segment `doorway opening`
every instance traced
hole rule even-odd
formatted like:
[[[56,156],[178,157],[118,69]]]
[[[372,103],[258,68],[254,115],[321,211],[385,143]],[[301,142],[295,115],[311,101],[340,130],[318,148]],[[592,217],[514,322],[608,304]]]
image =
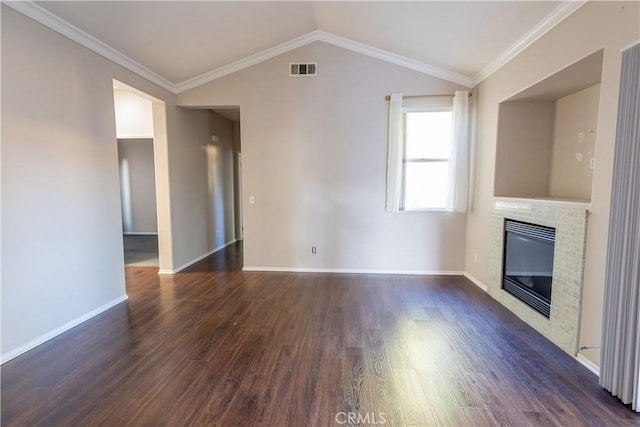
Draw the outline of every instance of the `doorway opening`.
[[[117,141],[120,178],[121,200],[125,266],[159,267],[157,214],[154,159],[153,150],[153,138],[127,137],[119,136]]]
[[[240,106],[219,106],[209,108],[210,114],[210,121],[211,139],[202,144],[207,160],[207,182],[209,206],[208,225],[209,244],[214,253],[221,251],[212,258],[219,259],[230,256],[234,261],[230,264],[223,262],[227,266],[231,265],[242,267],[242,243],[243,237],[242,214],[242,175],[240,119]]]
[[[171,268],[171,238],[168,205],[167,147],[165,103],[121,82],[114,80],[113,85],[121,200],[123,234],[124,266],[153,267],[158,269]]]

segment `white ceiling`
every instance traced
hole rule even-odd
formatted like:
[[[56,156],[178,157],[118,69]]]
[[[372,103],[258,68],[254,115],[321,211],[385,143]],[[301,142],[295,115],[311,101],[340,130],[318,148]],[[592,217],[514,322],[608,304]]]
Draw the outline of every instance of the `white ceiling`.
[[[314,2],[228,1],[42,1],[39,5],[175,85],[179,84],[314,31],[319,30],[398,55],[417,62],[447,70],[472,78],[480,73],[542,23],[563,3],[556,1],[437,1],[415,2],[387,1],[318,1]]]
[[[532,1],[473,1],[469,2],[455,1],[443,2],[430,1],[426,2],[324,2],[314,3],[316,21],[319,29],[366,44],[472,77],[550,13],[560,2]]]

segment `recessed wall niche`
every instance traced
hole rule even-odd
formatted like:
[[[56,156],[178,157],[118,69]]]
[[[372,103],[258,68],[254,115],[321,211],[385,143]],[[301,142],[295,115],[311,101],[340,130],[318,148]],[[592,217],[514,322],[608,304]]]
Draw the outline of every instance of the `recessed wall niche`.
[[[587,202],[591,199],[592,178],[595,165],[595,152],[603,51],[599,50],[505,100],[499,104],[494,191],[495,196],[504,197],[573,200]]]

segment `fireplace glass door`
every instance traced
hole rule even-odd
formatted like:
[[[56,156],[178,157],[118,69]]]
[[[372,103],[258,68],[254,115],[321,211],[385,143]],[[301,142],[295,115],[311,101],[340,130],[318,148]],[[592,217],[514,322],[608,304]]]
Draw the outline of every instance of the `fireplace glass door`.
[[[555,229],[553,228],[507,219],[505,223],[503,267],[503,289],[508,292],[548,318],[550,314],[555,240]]]

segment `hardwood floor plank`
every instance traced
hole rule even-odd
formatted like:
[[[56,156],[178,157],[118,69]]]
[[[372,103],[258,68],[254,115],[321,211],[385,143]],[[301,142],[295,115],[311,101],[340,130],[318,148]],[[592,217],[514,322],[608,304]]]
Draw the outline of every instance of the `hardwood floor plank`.
[[[337,413],[341,412],[343,405],[343,380],[342,359],[330,358],[322,358],[320,368],[320,373],[316,387],[316,399],[312,404],[312,409],[308,418],[308,424],[316,426],[320,426],[335,425]]]
[[[374,278],[365,279],[365,283],[360,287],[361,291],[361,306],[362,326],[363,330],[370,329],[380,329],[380,324],[377,310],[375,286],[374,283],[376,282]]]
[[[574,360],[464,278],[453,276],[404,276],[241,272],[241,244],[235,244],[173,276],[157,276],[157,268],[126,268],[127,291],[129,300],[2,366],[1,420],[2,426],[98,426],[181,425],[260,426],[338,425],[339,420],[365,425],[422,426],[623,426],[640,425],[640,417],[598,386],[597,378]]]
[[[345,357],[343,360],[343,369],[342,373],[343,383],[343,406],[341,410],[346,413],[365,414],[370,413],[372,409],[371,398],[371,393],[367,379],[369,375],[363,349],[358,347],[347,347],[345,350]]]
[[[330,357],[338,359],[344,358],[345,348],[345,344],[343,326],[344,313],[342,307],[335,307],[329,311],[330,326],[326,354]]]
[[[294,350],[289,346],[283,346],[278,355],[275,368],[272,373],[266,386],[263,395],[263,400],[260,405],[256,422],[261,425],[287,425],[287,419],[288,413],[285,409],[290,406],[293,394],[292,391],[293,378],[295,374],[295,369],[297,365]]]
[[[465,407],[460,408],[462,416],[462,420],[463,420],[461,425],[466,426],[483,427],[496,426],[500,425],[496,421],[486,409],[481,408]]]
[[[393,373],[393,368],[389,360],[389,355],[384,342],[382,331],[378,329],[368,329],[366,336],[366,357],[368,364],[368,368],[370,375],[368,377],[372,398],[372,406],[375,410],[377,414],[383,414],[387,425],[394,426],[401,426],[405,425],[400,406],[397,398],[398,393]]]
[[[532,425],[540,427],[562,427],[562,424],[558,424],[547,415],[546,411],[542,412],[526,411],[522,411],[523,414]]]
[[[277,361],[278,355],[265,345],[256,344],[258,348],[242,382],[238,391],[232,399],[227,408],[222,419],[228,420],[232,425],[250,425],[256,422],[259,415],[260,405],[264,397],[266,389],[261,387],[267,380],[270,374],[274,370]]]
[[[344,335],[345,341],[345,345],[348,347],[358,347],[362,348],[364,345],[364,335],[361,321],[362,317],[360,307],[358,303],[355,300],[347,310],[345,333]]]
[[[405,425],[408,426],[436,426],[438,425],[432,411],[430,402],[425,395],[415,371],[411,370],[399,370],[397,369],[393,371],[396,385],[398,391],[397,395]]]
[[[428,401],[431,412],[435,421],[435,425],[442,426],[453,426],[462,425],[464,420],[457,401],[453,397],[453,384],[445,380],[441,374],[437,373],[415,372],[424,392],[425,397]]]
[[[481,395],[484,402],[484,406],[499,425],[506,425],[529,426],[534,427],[524,415],[514,406],[514,402],[509,395],[502,390],[499,385],[480,374],[468,374],[475,387]]]

